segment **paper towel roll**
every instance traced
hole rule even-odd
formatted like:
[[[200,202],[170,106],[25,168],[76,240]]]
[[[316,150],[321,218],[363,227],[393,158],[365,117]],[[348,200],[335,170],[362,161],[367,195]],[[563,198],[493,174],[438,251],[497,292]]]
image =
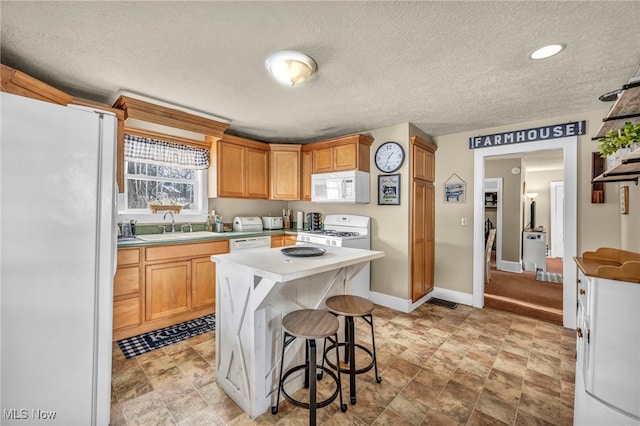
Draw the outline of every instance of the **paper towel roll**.
[[[303,212],[299,211],[297,212],[296,221],[296,228],[299,230],[303,229]]]

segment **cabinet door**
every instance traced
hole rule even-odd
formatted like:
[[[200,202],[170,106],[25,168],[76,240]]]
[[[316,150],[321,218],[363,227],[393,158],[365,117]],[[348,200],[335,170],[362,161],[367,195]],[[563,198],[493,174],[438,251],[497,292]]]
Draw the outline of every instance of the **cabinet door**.
[[[218,160],[216,165],[218,169],[218,197],[224,197],[241,198],[245,196],[246,181],[245,162],[246,148],[239,145],[223,142],[218,143]]]
[[[133,266],[129,267],[120,267],[118,268],[114,277],[114,297],[117,297],[134,293],[138,293],[140,289],[140,273],[141,271],[139,266]]]
[[[271,246],[272,248],[277,247],[282,247],[284,244],[285,235],[272,235],[271,238]]]
[[[312,151],[313,157],[313,173],[322,173],[334,171],[333,148],[328,146],[327,148],[315,149]]]
[[[210,257],[192,259],[191,270],[192,309],[208,306],[212,307],[215,311],[216,269],[216,264],[210,260]]]
[[[434,189],[432,183],[421,180],[414,180],[412,186],[412,218],[411,241],[411,287],[412,301],[416,301],[425,295],[433,289],[434,265],[434,217],[433,213],[434,199]]]
[[[357,148],[357,144],[351,143],[352,144],[341,145],[333,148],[334,152],[333,154],[334,160],[334,170],[339,171],[348,170],[352,170],[356,169],[358,165],[357,162],[358,157]]]
[[[184,261],[180,262],[174,262],[152,265],[147,265],[145,270],[146,298],[146,318],[148,321],[166,317],[183,312],[188,311],[191,306],[191,290],[190,286],[191,266],[191,261]]]
[[[268,199],[269,185],[269,161],[268,152],[252,148],[246,148],[246,163],[245,167],[246,175],[246,190],[244,196],[249,198]]]
[[[300,197],[300,190],[299,186],[300,182],[300,151],[270,151],[270,185],[271,187],[270,198],[274,200],[298,200]]]
[[[297,241],[297,236],[295,235],[285,235],[284,240],[284,246],[288,246],[295,245]]]
[[[127,327],[141,324],[142,315],[141,314],[140,298],[138,297],[128,299],[115,301],[113,305],[113,329],[116,330],[122,329]]]
[[[640,352],[640,309],[640,288],[639,284],[599,278],[590,278],[590,284],[588,289],[591,293],[589,297],[590,307],[589,329],[586,334],[588,351],[588,364],[585,377],[585,388],[589,393],[616,408],[636,417],[640,417],[640,364],[638,360]]]
[[[313,151],[302,151],[301,172],[301,200],[306,201],[311,201],[311,176],[313,172]]]
[[[413,145],[413,178],[434,182],[435,178],[435,157],[433,153],[417,145]]]

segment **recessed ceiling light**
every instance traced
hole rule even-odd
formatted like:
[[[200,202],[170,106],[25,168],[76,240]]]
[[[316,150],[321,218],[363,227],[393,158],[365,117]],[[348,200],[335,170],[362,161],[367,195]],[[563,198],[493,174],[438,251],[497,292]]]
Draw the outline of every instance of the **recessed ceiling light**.
[[[566,45],[567,44],[562,43],[558,44],[554,44],[545,46],[536,50],[530,54],[530,59],[545,59],[555,55],[565,49]]]
[[[273,53],[267,59],[265,63],[266,67],[276,80],[284,84],[292,86],[308,79],[317,69],[317,63],[310,57],[303,53],[295,51],[286,50]]]

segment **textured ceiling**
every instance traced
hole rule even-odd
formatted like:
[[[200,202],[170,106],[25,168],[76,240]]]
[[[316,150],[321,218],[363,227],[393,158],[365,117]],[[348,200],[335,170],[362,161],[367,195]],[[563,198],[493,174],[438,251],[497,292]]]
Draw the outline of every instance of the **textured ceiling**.
[[[57,2],[1,2],[1,61],[78,97],[112,105],[121,89],[230,120],[232,132],[267,141],[311,141],[408,122],[432,136],[436,136],[607,108],[597,96],[620,87],[638,70],[640,55],[640,2],[477,2]],[[311,80],[292,88],[280,85],[268,75],[263,62],[271,52],[290,48],[308,53],[318,62],[318,71]],[[567,50],[542,62],[530,60],[527,55],[537,47],[554,42],[567,43]]]

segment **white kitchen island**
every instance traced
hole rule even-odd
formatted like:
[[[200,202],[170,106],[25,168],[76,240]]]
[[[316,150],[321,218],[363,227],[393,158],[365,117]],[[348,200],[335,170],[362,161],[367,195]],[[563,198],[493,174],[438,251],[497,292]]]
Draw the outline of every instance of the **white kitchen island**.
[[[339,247],[323,246],[325,254],[313,257],[290,257],[281,253],[281,248],[250,250],[211,256],[211,260],[216,263],[216,383],[229,395],[253,418],[265,413],[275,402],[278,385],[278,378],[282,341],[281,318],[292,311],[304,308],[324,309],[324,301],[332,295],[349,293],[352,278],[370,261],[384,256],[384,252]],[[285,351],[284,369],[304,362],[304,339],[296,339]],[[291,394],[302,385],[302,370],[296,378],[286,385]]]

